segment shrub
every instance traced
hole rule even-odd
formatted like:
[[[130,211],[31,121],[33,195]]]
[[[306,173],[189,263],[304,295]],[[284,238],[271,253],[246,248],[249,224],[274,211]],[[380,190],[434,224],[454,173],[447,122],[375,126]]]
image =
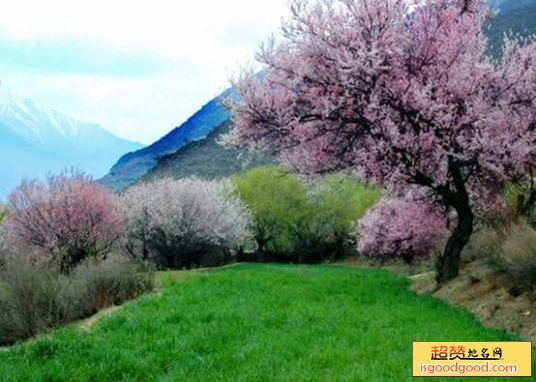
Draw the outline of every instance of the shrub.
[[[58,298],[60,294],[61,284],[60,278],[56,271],[49,267],[42,264],[38,265],[32,263],[27,259],[15,257],[6,259],[0,272],[0,344],[9,344],[21,339],[30,337],[47,330],[60,324],[64,315]]]
[[[523,291],[528,290],[533,292],[536,288],[536,230],[529,225],[525,223],[516,225],[511,228],[511,235],[504,243],[502,247],[503,255],[503,262],[504,268],[514,284],[514,290]]]
[[[504,270],[502,259],[502,246],[507,238],[508,232],[502,229],[501,230],[491,227],[485,226],[480,228],[471,238],[463,253],[463,260],[465,261],[484,260],[489,265],[498,270]]]
[[[140,295],[153,289],[153,272],[146,266],[128,259],[113,257],[99,263],[86,262],[78,266],[68,275],[61,274],[58,269],[45,262],[40,262],[28,257],[12,256],[7,258],[0,269],[0,345],[12,344],[19,340],[28,338],[58,326],[90,315],[107,306],[116,305]]]
[[[251,236],[248,230],[250,215],[247,209],[234,194],[233,188],[229,182],[211,182],[190,178],[178,180],[166,179],[137,185],[129,189],[121,198],[126,220],[126,227],[122,247],[130,256],[153,260],[162,267],[176,268],[219,265],[229,260],[230,251],[239,248]]]
[[[88,177],[81,173],[69,171],[56,176],[49,176],[44,183],[36,180],[22,182],[9,197],[8,215],[6,220],[7,236],[11,243],[20,247],[36,248],[50,254],[54,263],[59,265],[62,272],[66,273],[88,257],[96,257],[105,252],[117,239],[121,231],[122,219],[120,208],[114,196],[102,187],[96,184]]]
[[[445,217],[435,206],[424,200],[414,200],[405,198],[383,199],[376,207],[365,215],[358,223],[359,244],[358,249],[360,253],[382,259],[401,257],[410,264],[416,257],[423,257],[428,255],[437,248],[447,233],[447,225]]]
[[[536,190],[534,187],[534,181],[529,181],[528,184],[524,183],[518,184],[509,184],[505,193],[505,199],[509,210],[514,212],[515,216],[525,218],[531,225],[536,226]]]
[[[70,292],[68,298],[72,305],[70,312],[71,319],[86,317],[104,308],[114,305],[119,305],[124,302],[135,298],[153,289],[154,285],[154,272],[149,264],[119,256],[113,256],[101,262],[87,261],[77,267],[70,276]]]

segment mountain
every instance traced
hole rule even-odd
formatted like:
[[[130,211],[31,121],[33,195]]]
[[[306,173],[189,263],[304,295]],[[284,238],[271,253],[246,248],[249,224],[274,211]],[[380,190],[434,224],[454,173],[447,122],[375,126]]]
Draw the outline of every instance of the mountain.
[[[490,24],[487,33],[489,38],[490,52],[494,57],[500,57],[502,53],[502,43],[505,33],[512,32],[514,36],[523,37],[531,36],[536,34],[536,0],[489,0],[492,7],[496,8],[497,12]]]
[[[91,123],[81,122],[35,102],[30,99],[24,99],[2,94],[0,98],[0,170],[2,175],[0,179],[0,198],[4,197],[24,178],[32,178],[41,177],[51,172],[57,172],[67,167],[75,167],[95,177],[101,177],[106,172],[117,157],[127,152],[140,149],[142,145],[138,143],[120,139],[98,125]]]
[[[188,144],[172,154],[162,157],[155,166],[145,175],[139,180],[144,181],[148,181],[168,176],[176,178],[182,178],[190,176],[196,176],[208,179],[213,179],[225,177],[241,172],[245,169],[270,163],[274,161],[271,157],[257,154],[245,149],[229,148],[223,148],[218,142],[221,136],[229,131],[232,126],[229,120],[210,132],[206,138]]]
[[[169,155],[173,154],[192,143],[206,139],[209,134],[217,128],[229,120],[229,114],[221,102],[223,97],[231,96],[232,90],[229,89],[209,102],[184,123],[151,145],[138,151],[127,154],[120,158],[110,171],[100,182],[113,190],[118,191],[123,189],[135,183],[137,180],[146,175],[158,164],[160,160]],[[213,158],[206,158],[207,163]]]

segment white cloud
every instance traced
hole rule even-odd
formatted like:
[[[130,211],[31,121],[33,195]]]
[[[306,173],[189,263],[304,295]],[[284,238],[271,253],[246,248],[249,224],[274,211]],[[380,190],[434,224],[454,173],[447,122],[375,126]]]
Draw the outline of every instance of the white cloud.
[[[160,72],[126,76],[105,76],[97,74],[45,72],[0,74],[4,90],[31,97],[76,117],[99,123],[120,136],[149,143],[166,133],[173,127],[182,122],[207,101],[228,86],[228,75],[242,62],[251,60],[260,43],[278,30],[281,19],[287,12],[287,0],[168,1],[104,0],[83,1],[79,0],[55,0],[41,1],[20,0],[4,3],[0,15],[0,33],[15,41],[91,41],[113,47],[120,51],[167,61],[166,69]]]

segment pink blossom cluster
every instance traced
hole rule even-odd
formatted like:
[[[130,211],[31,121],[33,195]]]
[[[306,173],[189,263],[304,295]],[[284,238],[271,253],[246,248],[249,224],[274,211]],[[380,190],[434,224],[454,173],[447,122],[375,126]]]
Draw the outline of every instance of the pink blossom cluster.
[[[78,263],[88,256],[97,255],[109,247],[118,237],[122,231],[123,221],[121,210],[115,196],[101,186],[93,182],[91,178],[81,173],[70,171],[54,176],[50,176],[43,182],[36,180],[23,181],[8,197],[8,213],[5,224],[7,232],[7,239],[12,245],[32,248],[38,248],[47,252],[66,270]]]
[[[447,235],[447,221],[444,214],[434,205],[423,199],[396,198],[390,199],[384,198],[358,222],[357,227],[359,240],[358,251],[362,254],[382,259],[401,256],[409,261],[415,258],[422,258],[429,255],[435,250]]]

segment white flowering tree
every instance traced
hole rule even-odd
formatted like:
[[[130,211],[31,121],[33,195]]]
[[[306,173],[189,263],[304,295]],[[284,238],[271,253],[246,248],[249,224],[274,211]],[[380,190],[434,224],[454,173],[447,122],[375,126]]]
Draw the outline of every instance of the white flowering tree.
[[[222,262],[231,250],[238,248],[250,237],[249,226],[251,220],[249,211],[234,194],[230,182],[212,182],[191,178],[176,180],[168,178],[149,183],[139,184],[129,189],[121,198],[122,204],[126,218],[126,226],[123,244],[123,248],[129,255],[153,260],[161,266],[171,268],[189,268],[202,265],[215,265]],[[212,254],[212,259],[208,259]]]

